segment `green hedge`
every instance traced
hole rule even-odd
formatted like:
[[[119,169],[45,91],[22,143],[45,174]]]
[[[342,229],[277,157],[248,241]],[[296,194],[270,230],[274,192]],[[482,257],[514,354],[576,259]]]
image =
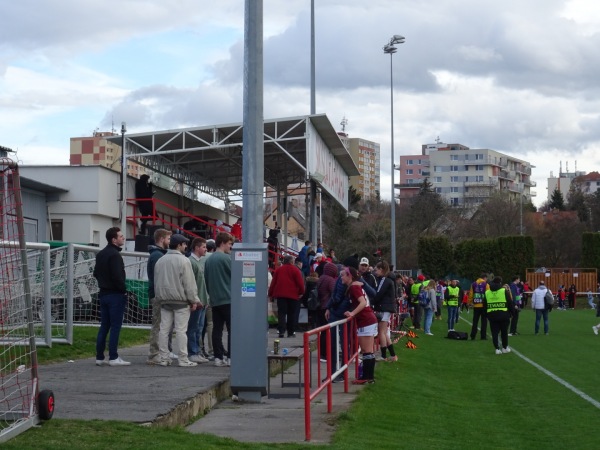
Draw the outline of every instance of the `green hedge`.
[[[515,275],[525,276],[525,268],[534,266],[534,246],[533,239],[528,236],[506,236],[494,239],[473,239],[462,241],[455,246],[453,253],[451,243],[444,237],[420,238],[418,242],[418,250],[419,264],[424,273],[434,277],[441,277],[453,271],[463,277],[474,280],[480,276],[482,272],[501,276],[505,282],[510,282]]]

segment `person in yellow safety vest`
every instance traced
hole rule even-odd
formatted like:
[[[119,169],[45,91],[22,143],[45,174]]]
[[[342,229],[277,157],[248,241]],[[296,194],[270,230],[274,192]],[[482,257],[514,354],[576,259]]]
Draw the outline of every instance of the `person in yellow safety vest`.
[[[463,294],[462,289],[457,285],[459,280],[451,280],[450,285],[446,288],[445,293],[445,301],[447,306],[448,316],[448,331],[454,331],[454,327],[458,320],[458,314],[459,300],[462,299]]]
[[[485,294],[490,288],[487,282],[487,274],[483,273],[480,278],[473,282],[469,294],[469,301],[472,305],[474,314],[473,315],[473,321],[470,336],[473,341],[477,335],[478,323],[481,318],[481,332],[480,336],[482,340],[486,340],[487,324],[486,312],[483,303],[485,298]]]
[[[514,305],[508,285],[503,285],[501,277],[495,277],[490,284],[490,289],[485,292],[485,298],[483,304],[487,314],[487,318],[490,323],[490,327],[494,349],[496,354],[510,353],[510,349],[508,346],[508,329],[512,315],[514,314]],[[499,333],[501,337],[501,347],[499,346],[498,337]]]
[[[419,304],[418,295],[424,283],[425,279],[425,275],[419,274],[416,281],[411,287],[411,307],[413,310],[412,323],[413,327],[417,330],[421,330],[421,319],[423,315],[423,308]]]

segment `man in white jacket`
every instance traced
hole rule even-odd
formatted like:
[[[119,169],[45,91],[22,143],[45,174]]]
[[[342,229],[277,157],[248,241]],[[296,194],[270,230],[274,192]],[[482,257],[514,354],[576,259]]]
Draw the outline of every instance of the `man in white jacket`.
[[[544,331],[545,335],[549,335],[549,329],[548,316],[549,310],[546,306],[545,300],[545,296],[547,292],[552,292],[545,286],[545,282],[542,280],[539,285],[534,291],[532,295],[532,302],[531,300],[532,309],[534,309],[536,314],[535,325],[535,335],[539,333],[540,320],[543,316],[544,326]]]

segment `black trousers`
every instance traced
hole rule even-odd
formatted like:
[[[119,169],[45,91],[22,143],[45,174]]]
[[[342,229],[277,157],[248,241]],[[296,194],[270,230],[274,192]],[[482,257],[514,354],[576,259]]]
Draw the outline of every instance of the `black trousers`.
[[[519,318],[520,310],[516,308],[515,309],[515,313],[512,317],[511,321],[510,322],[510,333],[513,334],[517,333],[517,327]]]
[[[485,309],[482,307],[478,308],[473,308],[473,323],[470,336],[474,340],[477,334],[478,323],[481,317],[481,339],[486,339],[487,325],[487,315]]]
[[[297,311],[300,307],[298,299],[281,298],[277,298],[278,316],[278,328],[279,334],[284,334],[287,328],[288,336],[293,334],[295,332],[297,316]]]
[[[498,335],[500,334],[501,338],[502,348],[508,348],[508,329],[510,321],[509,319],[504,319],[502,320],[490,320],[490,327],[492,338],[493,345],[495,349],[499,349]]]
[[[214,357],[222,360],[224,356],[231,357],[231,304],[224,304],[226,305],[212,306],[213,324],[213,329],[212,334]],[[223,333],[224,327],[227,327],[228,335],[227,350],[225,350],[223,343]]]

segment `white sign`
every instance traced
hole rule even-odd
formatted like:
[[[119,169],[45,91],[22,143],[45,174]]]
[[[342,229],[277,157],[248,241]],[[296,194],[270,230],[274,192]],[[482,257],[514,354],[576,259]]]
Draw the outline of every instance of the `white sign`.
[[[262,261],[262,252],[256,251],[235,251],[235,260],[242,261]]]
[[[256,275],[256,263],[254,262],[243,262],[243,277],[255,277]]]

